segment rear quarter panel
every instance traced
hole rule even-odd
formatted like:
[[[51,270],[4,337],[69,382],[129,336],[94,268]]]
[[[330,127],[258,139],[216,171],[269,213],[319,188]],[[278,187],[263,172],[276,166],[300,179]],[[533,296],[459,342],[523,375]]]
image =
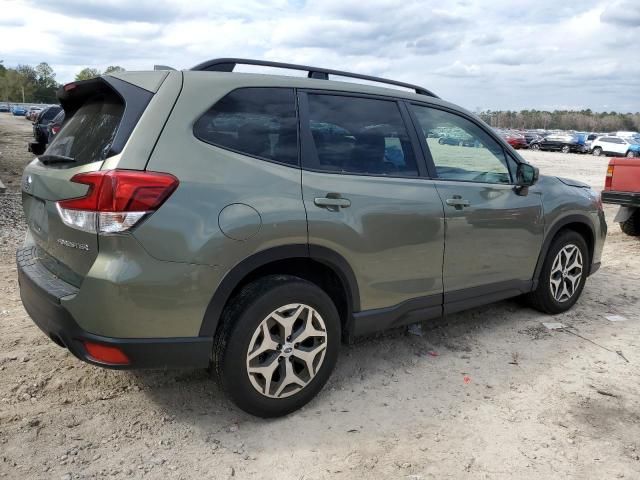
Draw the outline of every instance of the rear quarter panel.
[[[180,185],[166,203],[147,221],[135,231],[135,235],[150,254],[158,259],[216,266],[222,275],[243,259],[256,252],[275,246],[307,243],[307,225],[301,190],[301,170],[243,155],[214,146],[197,139],[193,134],[193,126],[196,120],[218,100],[237,86],[234,79],[208,74],[189,74],[185,72],[182,92],[160,137],[147,166],[149,170],[171,173],[179,179]],[[226,227],[224,234],[219,225],[221,210],[233,205],[225,214]]]

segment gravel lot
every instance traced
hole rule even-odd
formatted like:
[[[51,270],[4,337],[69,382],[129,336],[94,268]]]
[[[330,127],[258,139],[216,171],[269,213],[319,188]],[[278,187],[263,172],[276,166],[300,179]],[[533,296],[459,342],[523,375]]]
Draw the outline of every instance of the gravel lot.
[[[444,478],[499,479],[567,479],[640,478],[640,240],[624,236],[616,225],[611,224],[601,270],[588,281],[582,298],[573,310],[552,319],[570,325],[581,338],[566,332],[548,331],[540,324],[548,318],[511,300],[448,317],[445,321],[425,325],[422,337],[396,330],[343,347],[336,371],[323,392],[304,409],[283,419],[267,421],[247,416],[225,400],[205,370],[116,372],[83,364],[45,337],[26,315],[20,304],[13,254],[24,234],[18,190],[21,171],[31,158],[25,151],[31,123],[0,113],[0,176],[9,189],[0,199],[0,478],[140,478],[371,479],[440,479]],[[572,177],[600,187],[606,170],[607,159],[542,152],[523,152],[544,173]],[[604,317],[613,314],[626,316],[629,321],[613,323]],[[606,208],[611,221],[616,209]]]

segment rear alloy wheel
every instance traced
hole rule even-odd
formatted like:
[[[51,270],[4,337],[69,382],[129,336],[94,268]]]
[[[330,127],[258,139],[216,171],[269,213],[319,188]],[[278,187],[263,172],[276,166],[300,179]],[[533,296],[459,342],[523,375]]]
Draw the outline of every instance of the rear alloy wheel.
[[[570,147],[568,145],[564,145],[561,150],[563,154],[564,153],[566,154],[570,153]]]
[[[244,287],[229,303],[223,314],[221,331],[217,334],[214,343],[214,369],[223,390],[227,392],[236,405],[248,413],[265,418],[283,416],[300,408],[310,401],[322,388],[328,379],[336,363],[339,348],[341,327],[338,313],[333,302],[323,290],[311,282],[290,275],[271,275],[260,279]]]
[[[530,145],[530,148],[533,150],[540,150],[540,148],[539,144],[535,143],[534,143]]]
[[[595,147],[592,152],[593,155],[596,156],[601,156],[602,154],[602,148],[600,147]]]
[[[536,290],[530,293],[527,298],[533,307],[545,313],[555,314],[567,311],[576,303],[583,289],[589,269],[589,255],[587,245],[583,237],[575,231],[567,230],[558,235],[550,247],[541,272]]]
[[[315,377],[322,365],[326,351],[326,343],[327,333],[324,321],[318,312],[307,304],[289,304],[274,310],[262,321],[255,331],[250,342],[246,357],[248,377],[255,389],[261,394],[270,398],[284,398],[297,393],[308,385]]]

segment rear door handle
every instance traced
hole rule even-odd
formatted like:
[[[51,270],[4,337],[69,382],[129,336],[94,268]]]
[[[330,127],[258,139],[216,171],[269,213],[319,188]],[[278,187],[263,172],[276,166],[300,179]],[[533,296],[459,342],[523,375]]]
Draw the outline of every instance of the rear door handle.
[[[350,199],[343,198],[334,194],[329,194],[325,197],[316,197],[314,200],[314,204],[319,207],[328,209],[333,211],[337,211],[341,208],[346,208],[350,207],[351,203]]]
[[[460,196],[458,195],[454,195],[453,198],[446,199],[446,204],[450,206],[452,206],[459,210],[463,209],[462,208],[470,206],[470,202],[469,201],[464,199]]]

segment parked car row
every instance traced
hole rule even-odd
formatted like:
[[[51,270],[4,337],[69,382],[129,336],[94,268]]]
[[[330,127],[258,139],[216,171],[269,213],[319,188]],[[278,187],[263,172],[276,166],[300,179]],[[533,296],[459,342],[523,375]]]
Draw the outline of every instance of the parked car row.
[[[512,130],[505,130],[495,129],[514,149],[529,148],[533,150],[552,151],[559,151],[565,153],[580,153],[585,154],[590,153],[594,155],[619,156],[633,157],[640,156],[640,133],[629,131],[621,131],[609,133],[585,132],[561,132],[527,131],[523,132]]]

